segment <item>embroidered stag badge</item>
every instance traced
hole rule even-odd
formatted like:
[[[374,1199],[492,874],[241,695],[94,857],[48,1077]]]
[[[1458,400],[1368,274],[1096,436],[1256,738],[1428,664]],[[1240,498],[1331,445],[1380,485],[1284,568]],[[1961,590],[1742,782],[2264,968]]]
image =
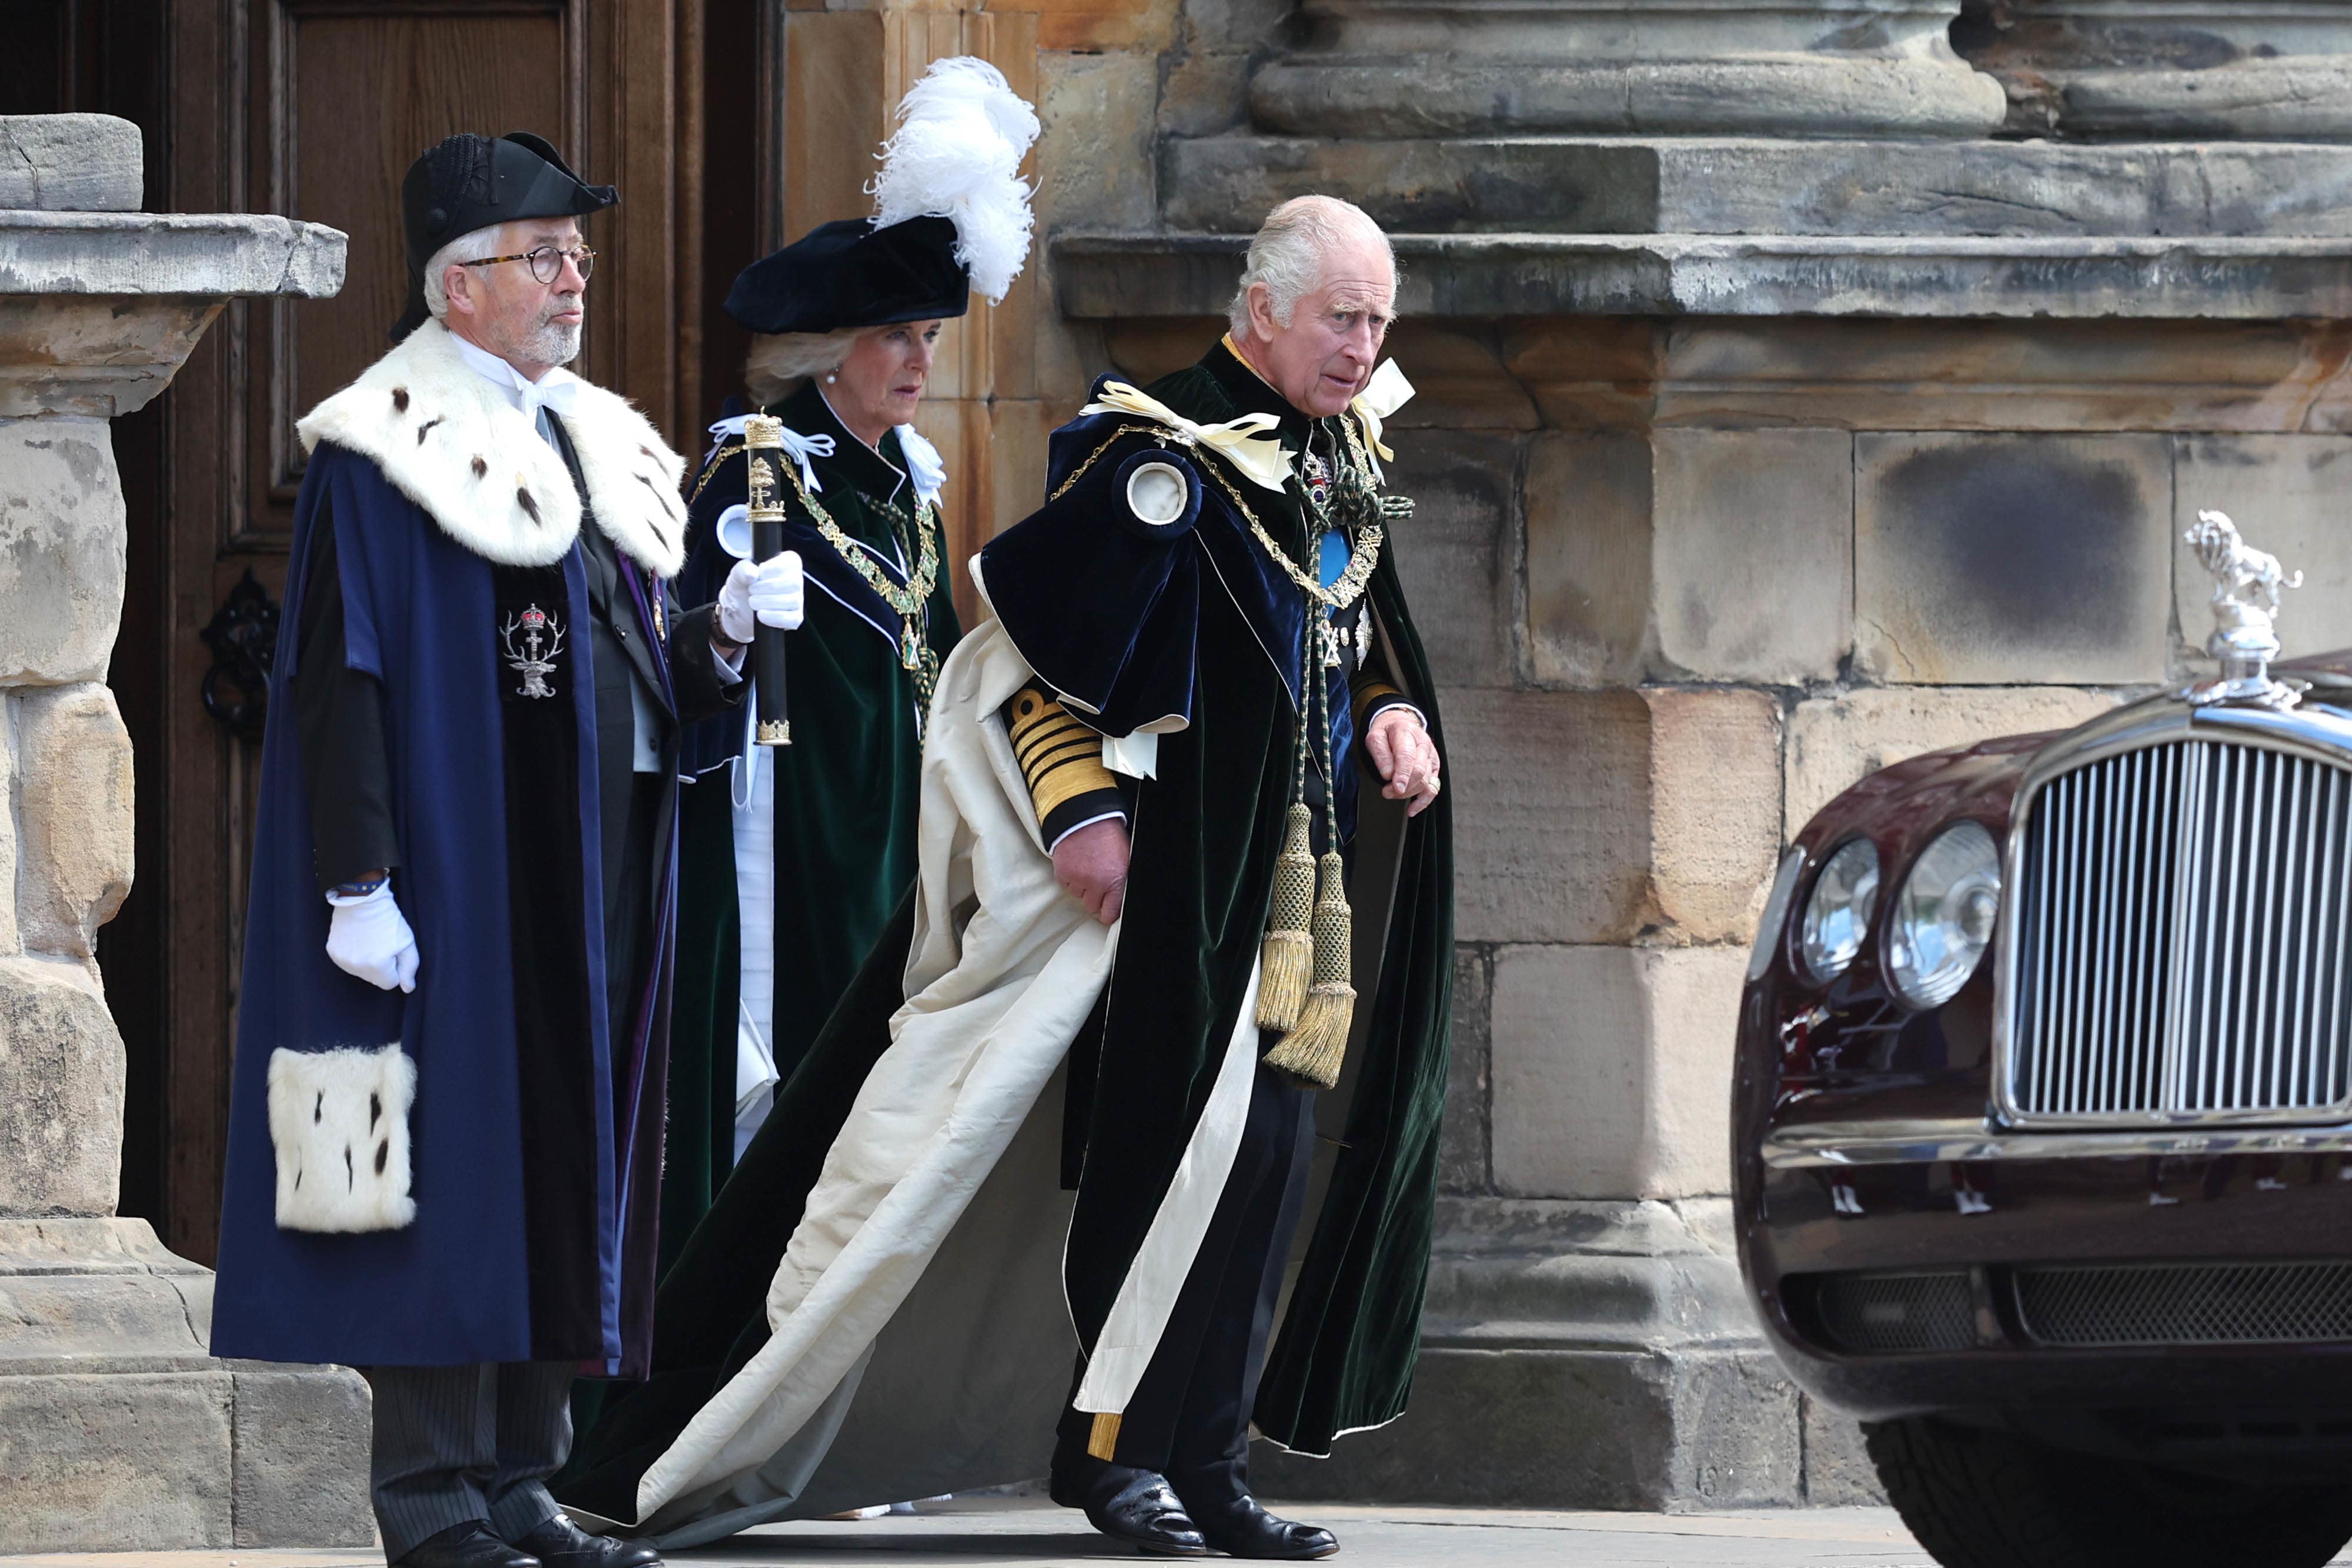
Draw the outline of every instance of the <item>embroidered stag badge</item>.
[[[564,634],[560,620],[534,604],[518,613],[509,615],[499,630],[507,664],[523,677],[516,695],[527,698],[552,698],[558,694],[547,678],[558,668],[555,661],[562,651]]]

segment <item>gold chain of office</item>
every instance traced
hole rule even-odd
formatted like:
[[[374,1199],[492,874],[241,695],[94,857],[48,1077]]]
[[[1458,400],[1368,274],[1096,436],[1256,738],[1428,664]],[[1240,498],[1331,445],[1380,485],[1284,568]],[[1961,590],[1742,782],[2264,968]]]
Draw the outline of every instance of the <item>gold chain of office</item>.
[[[1362,593],[1378,565],[1385,533],[1381,524],[1367,522],[1354,531],[1349,564],[1328,590],[1315,576],[1300,568],[1286,549],[1265,529],[1235,485],[1225,476],[1222,464],[1203,463],[1199,465],[1228,497],[1260,546],[1302,591],[1332,611],[1345,609]],[[1130,434],[1143,434],[1164,440],[1173,433],[1157,424],[1126,423],[1121,425],[1079,464],[1048,498],[1058,501],[1111,446]],[[1341,421],[1355,471],[1360,475],[1370,471],[1370,463],[1351,421]],[[1375,502],[1383,514],[1390,512],[1395,504],[1384,497]]]
[[[932,507],[919,504],[911,518],[903,509],[868,496],[867,500],[891,520],[902,544],[914,547],[918,561],[906,587],[898,586],[838,524],[804,485],[793,463],[780,464],[785,479],[816,524],[821,536],[901,620],[899,653],[902,666],[916,676],[919,701],[927,714],[940,664],[928,640],[928,603],[936,587],[940,559],[938,515]],[[730,455],[746,449],[740,443],[722,446],[705,467],[689,502],[690,506]],[[915,538],[905,537],[909,528]]]

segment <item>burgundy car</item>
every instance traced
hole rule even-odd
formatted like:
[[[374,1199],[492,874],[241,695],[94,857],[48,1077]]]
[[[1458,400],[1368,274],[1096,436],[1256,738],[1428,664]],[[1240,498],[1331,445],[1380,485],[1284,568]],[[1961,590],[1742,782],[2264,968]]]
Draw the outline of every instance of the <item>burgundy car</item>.
[[[2221,676],[2126,706],[2068,733],[1999,739],[1892,766],[1845,792],[1807,825],[1780,868],[1750,965],[1740,1018],[1734,1110],[1736,1203],[1744,1274],[1766,1333],[1801,1386],[1862,1419],[1877,1472],[1909,1526],[1947,1568],[2299,1568],[2328,1563],[2352,1536],[2352,654],[2270,668],[2279,570],[2211,513],[2192,538],[2215,572]]]

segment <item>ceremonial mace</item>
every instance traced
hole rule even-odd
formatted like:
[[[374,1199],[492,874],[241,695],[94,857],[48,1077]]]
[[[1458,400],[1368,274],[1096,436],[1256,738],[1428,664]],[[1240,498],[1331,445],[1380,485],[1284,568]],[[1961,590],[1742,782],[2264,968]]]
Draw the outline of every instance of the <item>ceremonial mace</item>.
[[[784,517],[777,465],[784,461],[782,422],[772,417],[752,414],[743,427],[747,461],[747,507],[754,563],[765,562],[782,551]],[[785,631],[759,622],[755,625],[752,661],[757,706],[756,743],[777,747],[792,744],[787,709]]]

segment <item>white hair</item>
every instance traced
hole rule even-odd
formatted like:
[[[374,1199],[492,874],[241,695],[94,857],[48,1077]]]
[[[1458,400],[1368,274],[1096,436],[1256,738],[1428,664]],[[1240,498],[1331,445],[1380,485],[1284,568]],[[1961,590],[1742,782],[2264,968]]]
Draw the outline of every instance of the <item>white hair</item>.
[[[1320,285],[1327,256],[1351,242],[1376,243],[1388,257],[1393,273],[1395,261],[1392,246],[1376,222],[1360,207],[1336,197],[1310,194],[1286,201],[1270,213],[1249,246],[1244,270],[1228,310],[1228,319],[1237,338],[1249,333],[1249,293],[1255,283],[1266,285],[1272,314],[1278,325],[1289,327],[1298,301]]]
[[[809,378],[838,369],[857,340],[875,328],[849,328],[824,333],[798,333],[755,335],[745,366],[746,385],[753,402],[761,407],[770,406],[786,397]]]
[[[432,254],[424,269],[423,291],[428,313],[436,319],[446,318],[449,306],[443,281],[448,266],[484,259],[501,253],[507,225],[499,224],[471,231],[455,237]]]

